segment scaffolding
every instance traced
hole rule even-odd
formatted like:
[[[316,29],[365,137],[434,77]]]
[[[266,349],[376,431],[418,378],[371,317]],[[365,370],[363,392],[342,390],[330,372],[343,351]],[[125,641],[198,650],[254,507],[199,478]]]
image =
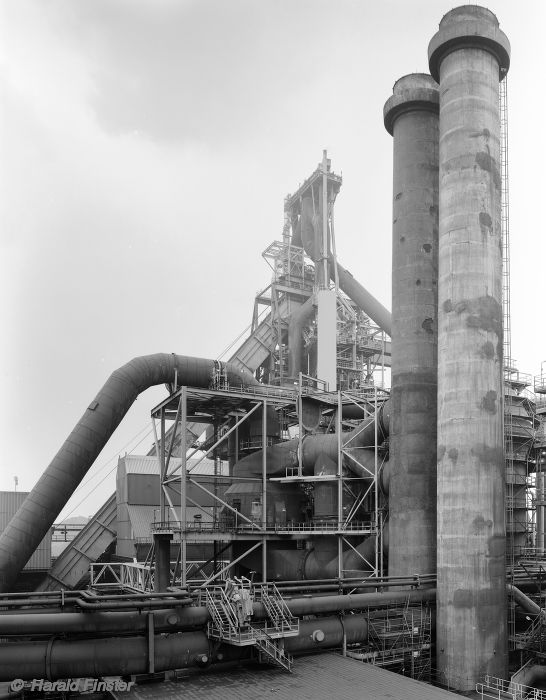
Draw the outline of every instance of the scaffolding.
[[[432,637],[431,624],[432,612],[431,607],[425,603],[413,604],[406,603],[391,605],[383,609],[368,611],[369,640],[367,645],[360,650],[351,650],[348,655],[366,662],[371,663],[424,682],[431,682]]]

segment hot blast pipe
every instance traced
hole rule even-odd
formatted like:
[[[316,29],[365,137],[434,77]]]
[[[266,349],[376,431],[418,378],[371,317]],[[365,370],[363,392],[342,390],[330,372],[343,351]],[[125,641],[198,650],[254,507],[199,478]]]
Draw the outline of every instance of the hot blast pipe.
[[[152,386],[173,382],[177,379],[178,384],[206,388],[211,386],[219,363],[212,360],[169,354],[156,354],[136,358],[114,372],[89,406],[49,466],[25,500],[0,537],[0,592],[8,590],[63,508],[139,394]],[[236,386],[246,386],[258,383],[251,374],[228,363],[221,366],[226,370],[229,383]]]

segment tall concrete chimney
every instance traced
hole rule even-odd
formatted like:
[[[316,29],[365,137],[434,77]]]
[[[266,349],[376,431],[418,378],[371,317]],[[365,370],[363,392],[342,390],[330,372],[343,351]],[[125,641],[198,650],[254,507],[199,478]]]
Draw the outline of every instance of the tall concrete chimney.
[[[438,121],[439,101],[438,86],[429,74],[411,74],[398,79],[384,108],[385,127],[393,137],[392,355],[390,451],[391,473],[389,492],[389,574],[396,576],[434,573],[436,569],[436,464],[437,344],[438,217]]]
[[[440,85],[440,142],[438,350],[438,527],[437,667],[444,682],[457,690],[470,691],[485,674],[505,677],[507,636],[506,627],[507,605],[505,578],[504,475],[502,400],[503,338],[501,284],[502,267],[499,86],[509,66],[510,45],[494,14],[483,7],[468,5],[453,9],[442,18],[438,31],[429,44],[429,65],[431,74]]]

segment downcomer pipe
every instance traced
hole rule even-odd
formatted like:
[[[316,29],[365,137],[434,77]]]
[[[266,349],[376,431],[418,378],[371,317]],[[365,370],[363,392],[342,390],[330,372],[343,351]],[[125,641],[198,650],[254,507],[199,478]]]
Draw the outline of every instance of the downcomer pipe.
[[[442,682],[460,691],[470,691],[485,674],[505,678],[507,659],[504,505],[504,472],[502,398],[503,339],[501,286],[502,270],[499,84],[509,68],[510,45],[492,11],[470,4],[453,9],[442,18],[439,30],[429,44],[429,68],[440,87],[440,140],[438,351],[438,536],[437,666]]]
[[[178,384],[206,388],[211,387],[219,364],[226,370],[228,381],[233,386],[248,386],[258,383],[249,372],[238,369],[229,363],[219,363],[213,360],[169,354],[155,354],[135,358],[114,372],[89,406],[42,476],[27,497],[0,537],[0,592],[7,591],[45,535],[139,394],[152,386],[173,382],[176,376]]]
[[[350,272],[337,262],[338,279],[340,288],[349,298],[387,334],[391,336],[391,313],[370,293],[356,280]],[[301,227],[302,243],[306,253],[316,264],[320,255],[315,249],[315,241],[317,237],[317,227],[322,228],[322,211],[317,215],[313,215],[313,205],[310,197],[305,197],[302,202],[302,216]],[[329,254],[329,264],[330,274],[333,280],[334,258]]]
[[[439,102],[438,86],[429,74],[411,74],[401,78],[394,84],[393,93],[384,106],[384,121],[386,129],[393,137],[392,329],[391,336],[392,368],[390,451],[391,477],[389,496],[389,574],[393,576],[432,573],[436,571],[436,459],[438,218],[438,124]]]

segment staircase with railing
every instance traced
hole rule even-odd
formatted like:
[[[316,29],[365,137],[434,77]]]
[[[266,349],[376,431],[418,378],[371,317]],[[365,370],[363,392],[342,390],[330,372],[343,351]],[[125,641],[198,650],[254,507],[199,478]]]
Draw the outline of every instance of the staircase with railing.
[[[270,637],[264,631],[257,637],[255,645],[258,653],[258,660],[263,663],[269,663],[276,666],[279,666],[290,672],[292,671],[293,657],[289,654],[285,652],[278,639],[274,639]]]
[[[206,605],[211,617],[207,630],[208,636],[213,639],[236,646],[252,646],[256,648],[259,660],[281,667],[288,671],[292,670],[292,657],[284,651],[284,638],[297,635],[299,631],[299,619],[291,615],[287,605],[274,584],[260,584],[262,585],[242,587],[238,590],[237,602],[233,595],[228,592],[224,586],[210,586],[203,589]],[[244,591],[248,592],[248,596],[252,602],[261,602],[268,616],[265,620],[258,622],[250,622],[250,616],[242,615],[238,605]]]
[[[272,623],[271,629],[283,636],[291,636],[299,632],[299,620],[292,615],[286,603],[275,585],[276,584],[262,584],[255,587],[256,593],[256,600],[258,600],[263,604]]]

